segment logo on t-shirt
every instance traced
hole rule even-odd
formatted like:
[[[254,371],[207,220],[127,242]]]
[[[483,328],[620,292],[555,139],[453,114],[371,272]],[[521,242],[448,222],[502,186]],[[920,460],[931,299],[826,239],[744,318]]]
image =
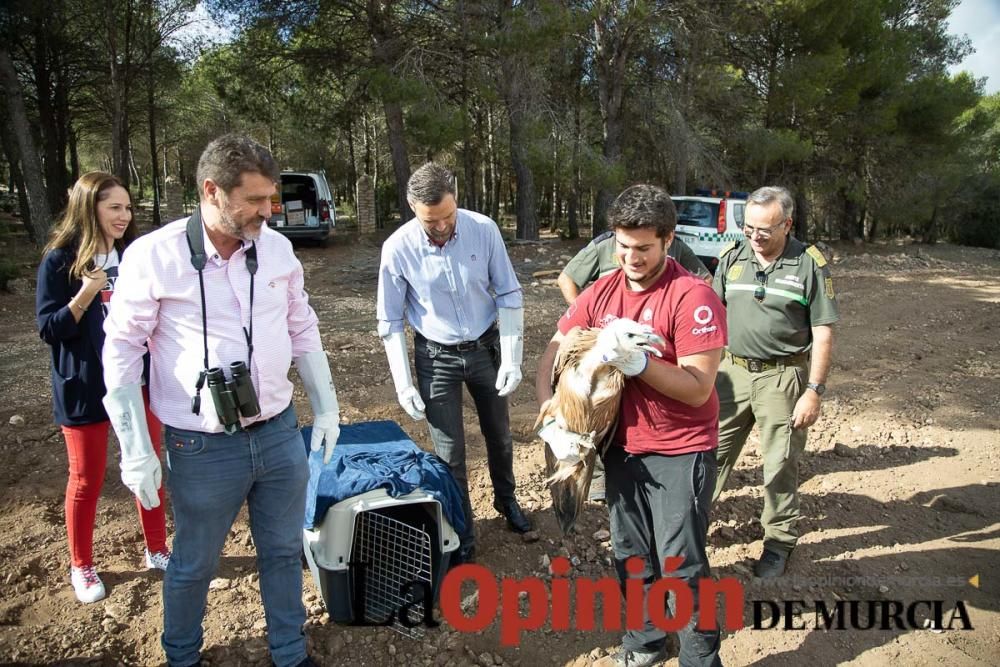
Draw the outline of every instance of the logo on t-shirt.
[[[100,298],[104,317],[107,318],[111,299],[118,276],[118,266],[106,268],[107,281],[100,293]]]
[[[598,321],[599,328],[604,328],[613,322],[618,319],[618,316],[611,314],[606,314]]]
[[[646,308],[643,312],[641,316],[640,322],[642,323],[651,322],[653,318],[653,312],[652,308]]]
[[[703,305],[696,308],[693,313],[693,318],[696,323],[703,326],[692,328],[692,335],[701,335],[714,332],[718,329],[717,325],[708,325],[714,319],[714,313],[708,305]]]

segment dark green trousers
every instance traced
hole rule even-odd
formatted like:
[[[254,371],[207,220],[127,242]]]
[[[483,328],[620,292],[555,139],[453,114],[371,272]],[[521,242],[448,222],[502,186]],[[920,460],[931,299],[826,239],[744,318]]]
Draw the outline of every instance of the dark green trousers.
[[[764,548],[788,553],[793,549],[799,536],[796,524],[800,516],[798,485],[798,463],[806,444],[807,429],[791,429],[791,420],[795,403],[805,390],[808,379],[808,362],[753,374],[740,366],[733,364],[727,354],[720,367],[716,383],[720,404],[719,444],[717,451],[718,477],[713,500],[717,499],[739,457],[754,423],[759,426],[763,465],[764,489],[764,507],[760,519],[764,529]]]

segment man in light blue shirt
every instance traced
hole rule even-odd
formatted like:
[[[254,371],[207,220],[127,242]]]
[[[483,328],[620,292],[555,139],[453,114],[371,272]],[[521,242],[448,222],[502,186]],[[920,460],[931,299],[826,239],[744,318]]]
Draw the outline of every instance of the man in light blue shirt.
[[[426,417],[436,453],[448,464],[462,492],[467,529],[460,537],[459,561],[468,562],[474,559],[474,532],[468,488],[462,406],[462,384],[466,385],[475,403],[486,445],[488,466],[494,489],[494,508],[504,516],[511,530],[534,538],[533,527],[516,500],[507,398],[520,382],[523,347],[523,295],[496,223],[486,216],[457,207],[453,175],[442,166],[430,162],[414,172],[408,183],[408,201],[416,216],[391,235],[383,245],[379,276],[377,306],[378,332],[384,343],[399,403],[415,421]],[[417,387],[411,379],[404,328],[405,320],[413,327]]]

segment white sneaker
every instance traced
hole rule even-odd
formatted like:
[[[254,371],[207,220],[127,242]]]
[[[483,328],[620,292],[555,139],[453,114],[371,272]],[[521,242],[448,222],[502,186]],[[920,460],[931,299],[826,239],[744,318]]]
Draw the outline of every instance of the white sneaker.
[[[167,569],[171,555],[171,552],[166,547],[163,551],[155,552],[150,552],[147,548],[145,552],[145,560],[147,569],[156,569],[164,571]]]
[[[103,599],[106,595],[106,591],[103,583],[97,573],[96,568],[92,565],[81,567],[71,567],[71,581],[76,595],[79,601],[85,603],[92,603]]]

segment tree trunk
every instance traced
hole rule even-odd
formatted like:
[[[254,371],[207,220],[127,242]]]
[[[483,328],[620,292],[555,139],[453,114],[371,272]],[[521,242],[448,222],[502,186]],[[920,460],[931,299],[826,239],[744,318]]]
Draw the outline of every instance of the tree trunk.
[[[857,206],[850,197],[845,187],[841,187],[839,191],[841,202],[840,237],[841,240],[852,240],[855,238],[865,238],[862,236],[856,236],[856,231],[855,227]]]
[[[364,152],[364,173],[370,176],[374,174],[372,167],[372,150],[371,146],[372,142],[369,136],[369,126],[367,113],[365,111],[362,115],[363,144]]]
[[[877,218],[873,216],[868,230],[867,241],[873,241],[877,238],[878,230],[878,222]],[[937,210],[935,206],[934,213],[936,214]]]
[[[70,156],[71,177],[73,184],[80,177],[80,170],[77,135],[74,128],[71,123],[68,129],[68,140]]]
[[[558,147],[554,151],[554,169],[555,177],[553,178],[551,195],[553,203],[552,214],[550,225],[550,229],[553,233],[557,232],[562,221],[563,194],[563,190],[560,186],[560,180],[558,176],[558,168],[559,160]]]
[[[488,111],[488,131],[489,161],[491,178],[490,180],[491,196],[490,217],[499,223],[501,207],[501,193],[502,181],[497,153],[496,130],[496,123],[492,111]]]
[[[480,141],[485,148],[485,153],[483,157],[483,213],[496,220],[497,216],[494,193],[494,148],[492,130],[492,112],[487,108],[484,121],[480,125],[479,129],[481,134]]]
[[[152,195],[153,201],[152,222],[155,227],[161,227],[160,200],[160,188],[159,167],[157,158],[158,150],[156,136],[156,124],[154,80],[152,64],[150,62],[147,92],[147,103],[149,135]]]
[[[33,73],[36,86],[36,97],[40,136],[42,144],[43,165],[49,211],[61,210],[65,201],[65,190],[66,186],[65,167],[60,155],[58,138],[60,131],[53,106],[53,73],[50,66],[49,49],[51,36],[46,28],[47,14],[37,13],[34,20],[34,36]]]
[[[187,203],[186,199],[187,193],[187,176],[185,173],[180,154],[180,150],[178,147],[177,152],[177,159],[176,163],[177,167],[178,181],[180,187],[181,197],[181,202],[180,211],[183,215],[187,208]],[[200,185],[196,184],[195,185],[196,192],[199,189]],[[196,202],[200,195],[201,194],[196,194]]]
[[[626,73],[630,49],[622,31],[626,30],[614,18],[601,16],[594,20],[595,65],[600,109],[603,126],[603,155],[604,171],[598,188],[592,222],[592,233],[595,237],[606,229],[606,212],[616,195],[617,185],[615,181],[623,148],[624,130],[623,110],[625,89],[627,81]]]
[[[508,117],[511,164],[515,175],[516,185],[515,201],[516,221],[516,238],[520,240],[539,240],[538,215],[538,203],[533,174],[529,160],[529,144],[530,139],[527,135],[527,127],[531,114],[531,101],[528,91],[529,85],[527,70],[530,65],[526,59],[517,55],[501,54],[500,70],[503,78],[501,86]]]
[[[128,106],[129,85],[131,62],[131,40],[133,12],[130,6],[121,16],[117,11],[115,3],[108,2],[107,26],[108,36],[109,90],[112,100],[111,135],[111,150],[112,172],[121,179],[127,187],[131,184]],[[117,31],[121,26],[124,37],[124,44],[119,45]]]
[[[23,226],[27,234],[30,241],[38,246],[42,246],[42,240],[35,238],[35,230],[31,223],[30,213],[29,215],[30,205],[27,196],[23,175],[17,162],[11,164],[12,177],[16,184],[19,209],[22,213],[21,217]]]
[[[687,194],[687,177],[689,158],[689,152],[687,140],[687,132],[682,126],[678,126],[679,131],[675,134],[674,143],[672,147],[674,166],[674,172],[671,192],[678,195],[683,195]],[[675,122],[679,124],[683,124],[683,118],[677,118]]]
[[[111,83],[112,99],[111,147],[112,171],[117,176],[128,186],[130,182],[130,173],[127,156],[127,139],[128,135],[127,120],[127,113],[125,109],[124,95],[121,89],[121,75],[119,66],[114,62],[111,66]]]
[[[805,196],[805,190],[801,184],[795,189],[794,200],[794,223],[793,232],[796,238],[804,241],[809,238],[808,233],[808,201]]]
[[[49,204],[49,199],[42,174],[42,168],[34,142],[24,103],[21,87],[16,75],[10,56],[5,47],[0,47],[0,78],[6,99],[9,125],[5,124],[14,134],[12,148],[16,148],[18,156],[10,161],[20,160],[23,174],[27,204],[27,211],[29,219],[29,236],[34,243],[40,245],[45,240],[52,221],[52,214]]]
[[[127,160],[124,156],[126,152],[123,145],[127,134],[124,106],[122,97],[119,91],[119,82],[120,76],[117,64],[111,64],[111,86],[113,99],[112,105],[111,140],[111,164],[112,172],[121,179],[128,186],[130,182]]]
[[[606,218],[607,210],[617,195],[617,187],[613,186],[615,176],[618,169],[623,148],[624,127],[620,99],[616,109],[610,106],[604,122],[604,142],[603,153],[605,173],[602,178],[601,185],[598,191],[594,217],[594,227],[593,232],[595,236],[606,229]]]
[[[352,117],[348,119],[347,136],[349,153],[348,186],[347,191],[350,192],[350,197],[356,216],[358,203],[357,198],[357,185],[358,178],[356,164],[356,158],[353,131],[354,122]]]
[[[136,185],[137,196],[141,199],[144,194],[144,188],[139,171],[135,162],[133,148],[132,150],[131,140],[127,141],[128,152],[127,150],[128,167],[130,172],[130,176]]]
[[[10,192],[17,192],[21,221],[30,240],[34,243],[38,243],[35,237],[35,231],[31,224],[30,206],[26,194],[23,175],[20,169],[18,156],[19,152],[9,123],[6,118],[0,115],[0,142],[9,167],[9,182]]]
[[[397,102],[384,102],[384,108],[394,174],[396,181],[397,203],[401,222],[406,222],[414,216],[407,202],[406,190],[411,175],[404,129],[402,106]]]
[[[539,236],[537,210],[537,198],[534,182],[534,177],[528,161],[528,148],[524,134],[523,123],[519,111],[511,114],[509,121],[510,127],[510,146],[512,167],[514,171],[516,180],[516,238],[520,240],[538,240]]]
[[[583,140],[582,133],[582,107],[583,103],[582,88],[582,82],[584,71],[584,49],[578,47],[574,61],[576,75],[574,87],[573,134],[571,158],[570,162],[571,184],[568,199],[567,226],[567,239],[579,239],[579,220],[581,197],[581,178],[579,160],[580,147]]]
[[[467,127],[463,145],[462,153],[464,185],[463,192],[463,207],[469,210],[478,210],[477,192],[477,183],[475,165],[476,159],[474,138],[471,134],[471,128]]]
[[[69,103],[69,89],[70,81],[69,66],[65,63],[66,58],[65,53],[60,53],[60,59],[57,64],[54,94],[54,103],[56,134],[56,157],[58,164],[58,172],[56,176],[59,180],[55,187],[58,187],[58,207],[52,211],[62,210],[68,201],[68,190],[75,181],[75,177],[70,180],[66,165],[67,152],[69,143],[69,137],[72,127]],[[50,192],[54,185],[50,180],[47,184]]]

